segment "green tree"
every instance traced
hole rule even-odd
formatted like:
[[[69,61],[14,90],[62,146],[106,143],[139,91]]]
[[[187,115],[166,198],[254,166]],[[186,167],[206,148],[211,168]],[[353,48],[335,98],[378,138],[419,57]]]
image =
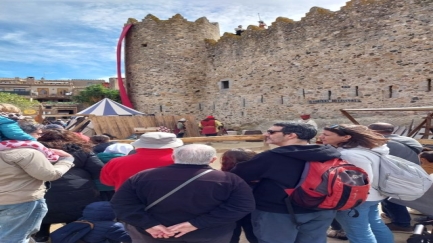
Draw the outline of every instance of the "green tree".
[[[73,100],[79,103],[88,104],[86,105],[91,105],[105,98],[108,98],[117,102],[120,102],[120,95],[118,90],[109,89],[105,87],[101,84],[96,84],[87,87],[77,95],[73,97]]]
[[[23,110],[31,108],[36,108],[39,104],[39,102],[35,100],[32,101],[28,98],[15,94],[13,94],[5,92],[0,92],[0,103],[5,103],[14,105]]]

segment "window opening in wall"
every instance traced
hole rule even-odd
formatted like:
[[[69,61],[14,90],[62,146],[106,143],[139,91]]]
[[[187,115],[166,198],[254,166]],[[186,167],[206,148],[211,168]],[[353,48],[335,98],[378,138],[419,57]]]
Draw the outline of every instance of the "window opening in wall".
[[[242,104],[244,108],[246,105],[246,101],[244,97],[242,100]]]
[[[213,110],[217,109],[216,108],[215,101],[213,104]]]
[[[393,86],[392,85],[388,87],[389,93],[389,98],[392,98],[393,92]]]
[[[221,81],[221,88],[224,89],[229,89],[229,81]]]
[[[332,92],[330,91],[328,91],[328,100],[330,100],[332,95]]]
[[[260,100],[262,104],[264,102],[264,98],[262,94],[261,96],[261,100]]]
[[[302,95],[305,100],[305,89],[302,89]]]
[[[164,111],[163,110],[162,105],[160,105],[160,112]]]
[[[285,97],[281,96],[281,104],[284,104],[284,98]]]
[[[142,47],[147,47],[149,45],[146,43],[141,44]]]
[[[355,86],[355,96],[359,96],[359,91],[358,86]]]
[[[429,93],[432,89],[431,82],[432,80],[431,79],[427,79],[427,90]]]
[[[244,112],[242,110],[241,115],[242,116],[244,116]]]
[[[202,109],[201,103],[197,104],[199,105],[199,110],[203,110]]]

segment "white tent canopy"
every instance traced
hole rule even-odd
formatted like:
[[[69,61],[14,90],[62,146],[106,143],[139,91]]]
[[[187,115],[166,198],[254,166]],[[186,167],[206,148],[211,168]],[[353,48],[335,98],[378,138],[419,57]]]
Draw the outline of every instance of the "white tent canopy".
[[[125,106],[110,99],[106,98],[104,98],[104,99],[87,108],[82,111],[77,113],[77,115],[86,115],[107,116],[123,116],[142,115],[146,115],[143,113],[138,111],[131,108]]]

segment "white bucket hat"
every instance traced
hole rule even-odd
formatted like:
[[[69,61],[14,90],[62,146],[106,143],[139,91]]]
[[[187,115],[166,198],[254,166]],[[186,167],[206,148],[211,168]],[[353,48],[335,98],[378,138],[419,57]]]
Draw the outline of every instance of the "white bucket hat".
[[[134,148],[132,145],[124,143],[114,143],[116,144],[109,145],[104,151],[104,153],[121,153],[127,155],[128,155],[130,151],[134,149]]]
[[[187,120],[184,118],[182,118],[177,121],[182,121],[180,122],[185,121]]]
[[[183,141],[180,139],[176,138],[176,135],[172,133],[160,132],[149,132],[140,136],[140,138],[132,143],[131,143],[136,149],[139,148],[161,149],[170,148],[174,148],[179,147],[183,145]]]

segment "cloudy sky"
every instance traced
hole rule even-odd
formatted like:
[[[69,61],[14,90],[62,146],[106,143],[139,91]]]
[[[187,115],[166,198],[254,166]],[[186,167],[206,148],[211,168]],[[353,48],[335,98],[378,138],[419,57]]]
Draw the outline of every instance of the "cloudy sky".
[[[300,20],[314,5],[336,11],[346,4],[346,0],[229,0],[78,0],[0,0],[0,77],[17,77],[24,78],[30,76],[48,79],[105,79],[116,76],[116,45],[123,26],[129,18],[134,18],[140,21],[148,14],[153,14],[163,21],[179,13],[191,22],[205,15],[211,22],[219,22],[221,33],[230,32],[239,24],[246,26],[257,23],[259,16],[269,25],[279,16]]]

